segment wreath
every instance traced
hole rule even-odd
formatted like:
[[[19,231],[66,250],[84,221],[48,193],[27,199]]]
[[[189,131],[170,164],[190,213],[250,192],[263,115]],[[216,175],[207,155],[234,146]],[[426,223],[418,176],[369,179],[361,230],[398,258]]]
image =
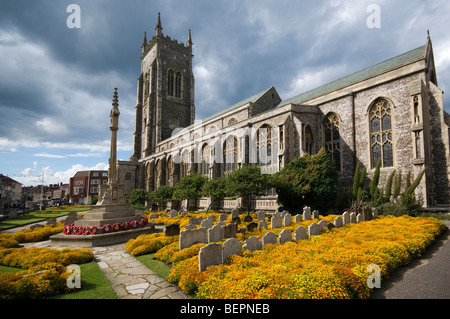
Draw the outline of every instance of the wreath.
[[[116,223],[112,225],[112,229],[114,232],[122,230],[121,229],[121,225],[120,223]]]
[[[66,225],[63,230],[63,232],[66,236],[67,235],[71,234],[72,230],[72,226],[70,225]]]
[[[121,226],[122,230],[126,230],[130,229],[131,226],[130,223],[126,222],[122,223]]]
[[[81,235],[83,232],[83,227],[81,226],[75,227],[76,229],[75,234],[77,235]]]
[[[97,233],[98,229],[99,228],[95,225],[91,227],[90,226],[89,234],[94,235]]]
[[[76,234],[77,228],[77,227],[72,225],[71,227],[70,225],[70,234]]]
[[[138,228],[139,224],[137,220],[133,220],[135,221],[132,221],[130,226],[131,226],[132,229],[134,229]]]
[[[82,231],[84,235],[86,235],[90,234],[90,226],[84,226]]]
[[[102,226],[102,232],[104,233],[108,233],[110,232],[112,227],[111,226],[110,224],[106,224]]]
[[[143,218],[140,223],[142,227],[145,227],[148,223],[148,219],[147,218]]]

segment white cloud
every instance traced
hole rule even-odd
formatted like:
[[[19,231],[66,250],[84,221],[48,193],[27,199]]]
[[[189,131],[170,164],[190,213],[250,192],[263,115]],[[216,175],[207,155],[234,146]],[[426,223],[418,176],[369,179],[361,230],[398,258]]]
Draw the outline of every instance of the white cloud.
[[[61,155],[49,154],[43,153],[37,153],[39,154],[34,154],[32,155],[38,157],[55,158],[66,158],[65,156]]]

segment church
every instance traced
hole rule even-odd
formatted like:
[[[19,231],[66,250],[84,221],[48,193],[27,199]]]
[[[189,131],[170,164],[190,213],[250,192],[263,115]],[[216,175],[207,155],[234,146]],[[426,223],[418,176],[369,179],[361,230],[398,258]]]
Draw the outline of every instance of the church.
[[[274,87],[264,88],[259,92],[202,121],[195,122],[195,84],[192,64],[193,56],[193,44],[190,29],[186,45],[164,35],[160,15],[158,15],[155,33],[148,42],[146,34],[142,43],[141,70],[138,76],[133,153],[128,161],[118,161],[119,181],[125,185],[125,194],[136,188],[142,188],[150,192],[163,185],[173,186],[186,175],[197,173],[212,179],[226,175],[246,164],[259,165],[263,173],[271,174],[280,170],[293,159],[306,153],[315,154],[322,148],[329,152],[339,172],[340,187],[351,187],[357,162],[367,169],[368,179],[372,178],[377,162],[381,160],[380,185],[384,185],[387,178],[394,169],[405,175],[410,171],[414,179],[424,167],[426,172],[415,194],[422,200],[424,207],[449,207],[450,151],[449,147],[450,119],[443,106],[443,92],[438,86],[430,35],[426,39],[424,45],[352,74],[285,100],[281,99]],[[275,190],[268,190],[265,196],[250,199],[251,210],[273,211],[278,207]],[[168,203],[168,208],[203,209],[209,205],[210,198]],[[220,201],[218,209],[229,210],[242,206],[241,198]]]

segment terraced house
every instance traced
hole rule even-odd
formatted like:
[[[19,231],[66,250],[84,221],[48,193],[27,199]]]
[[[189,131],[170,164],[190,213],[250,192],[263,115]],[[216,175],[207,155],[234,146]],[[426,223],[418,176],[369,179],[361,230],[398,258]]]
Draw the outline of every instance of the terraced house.
[[[431,40],[429,36],[423,45],[410,51],[286,100],[282,100],[274,87],[267,88],[198,123],[194,123],[195,118],[192,40],[190,30],[186,45],[163,35],[161,21],[159,16],[155,34],[149,42],[145,36],[142,46],[141,68],[138,82],[133,154],[128,161],[119,161],[119,180],[126,185],[126,194],[136,187],[151,191],[163,185],[174,185],[187,174],[199,173],[212,178],[226,175],[245,164],[260,165],[264,172],[271,173],[278,171],[291,160],[306,153],[313,154],[323,148],[330,153],[339,172],[341,186],[351,186],[357,160],[366,168],[370,179],[379,159],[382,163],[380,185],[384,185],[388,175],[395,169],[416,176],[426,166],[427,171],[416,192],[426,207],[449,206],[449,134],[450,116],[444,111],[442,90],[438,87]],[[269,191],[266,196],[251,199],[251,209],[272,210],[277,207],[275,191]],[[206,197],[193,204],[181,203],[186,208],[205,208],[210,202]],[[222,200],[220,209],[233,209],[242,203],[238,200]]]

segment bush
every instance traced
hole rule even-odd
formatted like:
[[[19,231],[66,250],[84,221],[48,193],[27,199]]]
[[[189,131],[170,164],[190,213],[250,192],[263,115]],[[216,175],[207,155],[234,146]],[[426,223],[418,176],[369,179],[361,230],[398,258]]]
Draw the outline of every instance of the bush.
[[[172,243],[178,240],[179,236],[167,236],[163,233],[154,233],[156,234],[142,235],[135,239],[131,239],[126,243],[125,247],[131,255],[137,256],[156,252],[163,247]]]

